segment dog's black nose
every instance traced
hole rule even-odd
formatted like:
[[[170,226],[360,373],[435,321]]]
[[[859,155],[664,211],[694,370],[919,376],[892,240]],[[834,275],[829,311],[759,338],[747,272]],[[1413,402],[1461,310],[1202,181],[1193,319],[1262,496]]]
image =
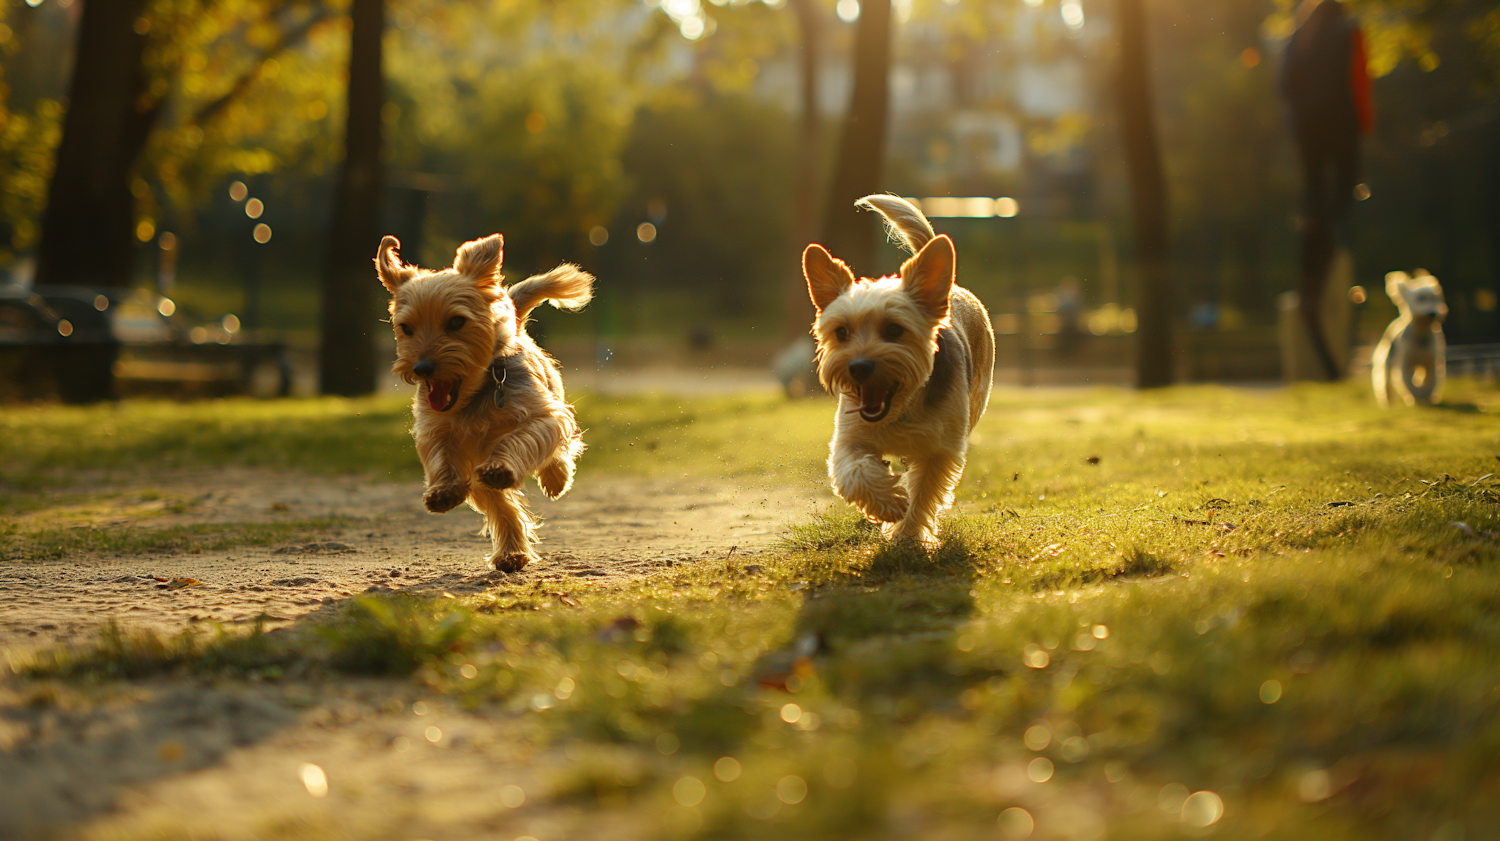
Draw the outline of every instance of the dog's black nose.
[[[430,377],[435,371],[436,367],[435,363],[429,360],[420,360],[413,368],[413,372],[417,375],[423,377]]]
[[[875,363],[871,360],[863,358],[857,358],[849,363],[848,369],[851,377],[856,381],[861,383],[868,379],[875,369]]]

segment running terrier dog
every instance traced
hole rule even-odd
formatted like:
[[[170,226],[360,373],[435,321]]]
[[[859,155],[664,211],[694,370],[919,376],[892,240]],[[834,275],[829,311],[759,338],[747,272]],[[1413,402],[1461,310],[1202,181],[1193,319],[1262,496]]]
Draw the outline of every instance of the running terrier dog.
[[[1390,404],[1390,389],[1407,405],[1434,404],[1440,401],[1446,374],[1446,346],[1441,324],[1448,312],[1438,280],[1424,270],[1418,269],[1412,277],[1401,271],[1388,273],[1386,277],[1387,293],[1398,307],[1399,315],[1388,327],[1372,353],[1371,364],[1372,385],[1378,404],[1383,408]]]
[[[802,269],[817,313],[812,330],[818,345],[818,377],[825,388],[840,395],[827,467],[834,492],[881,526],[886,539],[909,539],[927,548],[936,547],[936,517],[951,504],[965,464],[969,434],[986,409],[991,387],[995,350],[992,326],[985,308],[973,294],[955,284],[956,249],[947,235],[937,235],[919,208],[893,195],[870,195],[859,200],[855,206],[880,212],[893,239],[913,254],[893,276],[857,279],[847,265],[817,243],[806,247]],[[884,456],[899,457],[907,469],[897,478]]]
[[[391,371],[417,388],[413,404],[415,445],[425,471],[424,506],[433,513],[445,513],[466,501],[484,517],[483,533],[493,540],[490,561],[497,570],[515,572],[534,559],[535,525],[521,489],[525,478],[534,475],[547,498],[561,497],[572,485],[575,462],[585,447],[572,407],[566,403],[558,364],[534,343],[524,330],[528,314],[545,300],[564,310],[580,309],[592,296],[593,276],[567,264],[506,287],[500,273],[503,239],[496,234],[461,245],[451,268],[433,272],[401,263],[397,238],[385,236],[375,259],[379,279],[391,295],[389,310],[397,342],[397,359]]]

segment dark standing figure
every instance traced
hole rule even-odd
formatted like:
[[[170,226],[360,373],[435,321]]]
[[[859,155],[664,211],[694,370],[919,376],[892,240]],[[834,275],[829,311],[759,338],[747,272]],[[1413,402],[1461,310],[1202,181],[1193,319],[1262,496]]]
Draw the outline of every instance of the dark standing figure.
[[[1330,381],[1341,376],[1323,331],[1320,310],[1336,248],[1335,231],[1348,215],[1360,169],[1359,137],[1373,126],[1363,34],[1340,0],[1306,0],[1305,17],[1288,44],[1280,82],[1281,91],[1289,105],[1293,134],[1303,164],[1305,187],[1300,273],[1298,284],[1299,311],[1314,349]]]

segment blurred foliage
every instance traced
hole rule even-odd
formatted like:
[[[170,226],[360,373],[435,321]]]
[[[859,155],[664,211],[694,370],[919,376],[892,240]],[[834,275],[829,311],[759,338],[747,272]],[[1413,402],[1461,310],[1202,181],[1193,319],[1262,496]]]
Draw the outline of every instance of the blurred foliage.
[[[792,115],[770,103],[744,96],[692,91],[659,96],[641,108],[621,160],[634,186],[610,235],[619,241],[609,254],[612,266],[647,283],[645,267],[657,286],[679,290],[715,290],[714,309],[731,311],[769,298],[764,287],[771,279],[796,274],[798,264],[787,249],[794,153]],[[647,222],[656,225],[658,236],[649,246],[636,241],[636,225]]]
[[[386,217],[414,260],[445,264],[458,241],[498,230],[506,236],[511,277],[570,259],[611,278],[617,289],[702,289],[700,319],[761,306],[771,313],[796,274],[793,216],[799,193],[798,159],[829,156],[828,131],[814,150],[799,146],[797,77],[802,33],[787,3],[479,2],[388,0],[386,138],[392,175]],[[216,289],[188,294],[233,305],[235,279],[253,270],[287,297],[318,258],[331,162],[339,153],[348,0],[152,0],[142,24],[150,39],[148,106],[161,110],[133,184],[142,221],[183,234],[183,284]],[[1060,0],[1022,11],[1020,5],[914,0],[896,4],[896,56],[921,72],[946,75],[955,103],[951,111],[924,113],[895,128],[897,156],[885,167],[888,188],[910,194],[1018,194],[1042,239],[1061,217],[1111,229],[1104,241],[1126,258],[1123,284],[1082,273],[1088,294],[1129,293],[1129,251],[1111,99],[1112,7],[1096,3],[1077,37],[1055,26]],[[1496,316],[1475,306],[1495,284],[1496,259],[1482,224],[1496,202],[1488,180],[1500,66],[1500,13],[1484,0],[1349,0],[1366,30],[1376,83],[1377,133],[1365,145],[1373,201],[1358,206],[1350,240],[1363,273],[1425,266],[1454,286],[1452,329],[1458,339],[1488,336]],[[1187,301],[1206,297],[1245,311],[1269,313],[1274,294],[1289,286],[1297,175],[1275,85],[1280,41],[1294,24],[1294,0],[1161,0],[1152,4],[1162,132],[1173,206],[1174,256]],[[0,262],[33,246],[63,107],[73,11],[49,1],[0,10]],[[1056,115],[1028,115],[997,86],[965,84],[983,74],[1008,76],[1053,62],[1079,62],[1088,108]],[[957,111],[1016,118],[1026,143],[1020,170],[997,174],[961,162],[977,154],[948,130]],[[219,191],[227,179],[243,180],[278,213],[263,267],[227,241],[245,238],[243,207],[227,205]],[[1018,256],[998,227],[972,247],[997,260],[983,269],[1019,294],[1055,286],[1058,271]],[[853,35],[827,0],[817,0],[825,82],[837,86]],[[266,302],[264,310],[299,314],[286,328],[310,321],[297,305]],[[640,243],[634,231],[642,221],[658,225],[656,241]],[[609,232],[605,245],[589,241],[596,226]]]
[[[432,260],[447,259],[459,241],[499,230],[507,237],[507,264],[519,275],[567,259],[587,245],[589,229],[608,221],[624,190],[620,153],[629,126],[637,91],[618,71],[623,55],[606,60],[605,34],[588,24],[569,30],[558,20],[532,22],[532,26],[558,29],[553,35],[561,44],[556,50],[536,49],[531,29],[463,16],[452,6],[436,23],[410,29],[390,53],[394,92],[386,107],[391,162],[398,167],[436,180],[434,211],[426,222],[427,235],[439,241]],[[439,24],[459,32],[500,33],[468,49],[462,61],[448,61],[454,41],[433,35],[430,28]],[[491,220],[482,230],[471,228],[478,220]],[[579,60],[587,53],[600,60]]]

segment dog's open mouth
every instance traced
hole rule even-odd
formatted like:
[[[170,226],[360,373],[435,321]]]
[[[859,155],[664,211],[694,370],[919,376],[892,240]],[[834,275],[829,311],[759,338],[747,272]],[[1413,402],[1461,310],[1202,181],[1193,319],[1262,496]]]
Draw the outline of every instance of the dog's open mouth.
[[[882,420],[889,413],[898,385],[894,385],[887,387],[879,387],[866,384],[861,387],[858,395],[860,402],[859,414],[864,421],[873,423]]]
[[[444,412],[451,408],[456,401],[458,394],[457,382],[426,380],[428,405],[435,411]]]

